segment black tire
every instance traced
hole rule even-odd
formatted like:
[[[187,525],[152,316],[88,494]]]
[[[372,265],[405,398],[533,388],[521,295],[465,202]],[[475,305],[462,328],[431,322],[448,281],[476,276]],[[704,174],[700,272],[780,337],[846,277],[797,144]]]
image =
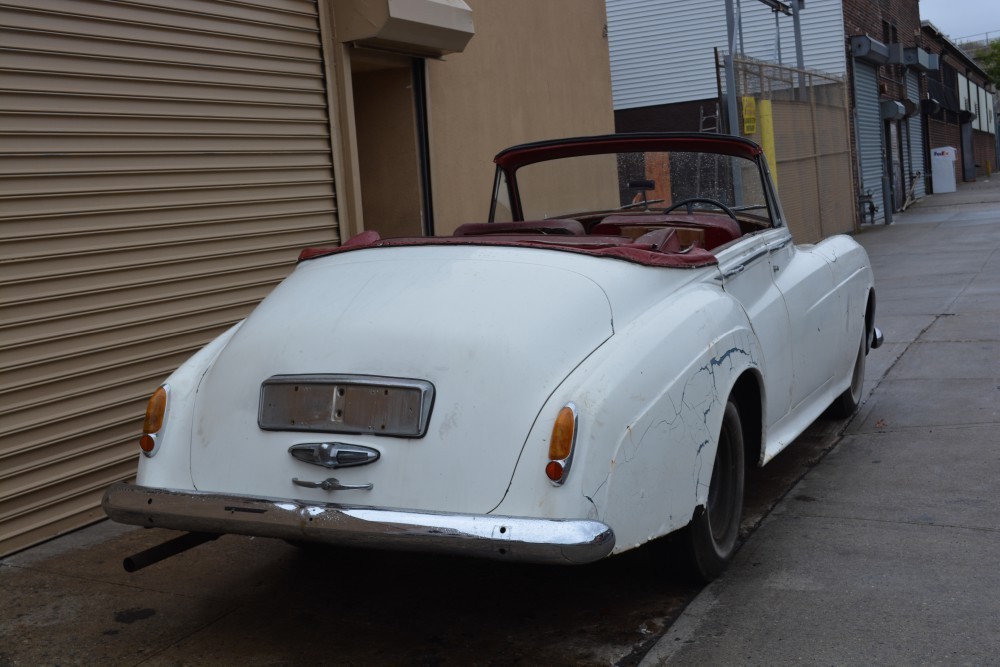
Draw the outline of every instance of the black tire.
[[[694,573],[705,582],[710,582],[722,573],[735,553],[743,510],[745,478],[745,461],[743,432],[738,407],[730,400],[726,406],[719,438],[706,505],[702,511],[697,512],[685,532],[687,545]]]
[[[863,331],[856,360],[852,373],[851,385],[830,405],[830,412],[834,417],[845,418],[852,416],[857,410],[860,405],[863,394],[863,387],[867,352],[865,342],[865,332]]]

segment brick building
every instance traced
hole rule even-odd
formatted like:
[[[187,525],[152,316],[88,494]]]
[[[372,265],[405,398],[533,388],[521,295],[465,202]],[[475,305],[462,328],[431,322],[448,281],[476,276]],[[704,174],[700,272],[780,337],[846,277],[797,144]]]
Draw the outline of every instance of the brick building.
[[[930,22],[924,21],[921,27],[921,39],[923,47],[940,58],[940,69],[927,76],[925,97],[934,101],[928,108],[928,136],[929,148],[950,146],[957,149],[958,157],[954,164],[956,180],[971,181],[996,171],[998,166],[996,134],[996,112],[992,91],[995,87],[981,67],[964,51],[953,43]]]
[[[891,198],[886,196],[886,211],[901,209],[908,199],[933,191],[930,150],[945,147],[956,148],[958,156],[953,165],[956,181],[971,181],[994,170],[997,164],[995,116],[989,78],[973,59],[953,43],[931,23],[919,19],[918,0],[844,0],[844,20],[846,34],[869,37],[869,58],[855,51],[852,63],[856,94],[859,71],[866,61],[874,67],[882,116],[883,171]],[[863,166],[866,152],[862,130],[854,134],[861,137],[859,149]],[[859,119],[860,107],[857,99],[855,120]],[[909,147],[906,141],[908,132],[913,137]]]
[[[920,108],[922,75],[932,68],[927,52],[919,50],[920,21],[918,0],[843,0],[844,32],[850,43],[849,71],[852,82],[853,151],[858,165],[857,181],[860,197],[870,196],[880,209],[870,220],[891,222],[892,215],[926,193],[927,172],[923,158],[925,151],[925,121]]]

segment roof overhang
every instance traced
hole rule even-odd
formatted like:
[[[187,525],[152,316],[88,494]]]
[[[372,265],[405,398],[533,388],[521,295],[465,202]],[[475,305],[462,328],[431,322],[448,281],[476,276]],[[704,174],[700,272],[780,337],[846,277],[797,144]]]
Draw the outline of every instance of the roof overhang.
[[[339,0],[333,3],[334,34],[339,42],[421,57],[435,57],[463,51],[474,34],[472,11],[463,0]]]
[[[925,50],[919,47],[905,47],[901,44],[893,44],[889,45],[889,64],[901,64],[909,68],[925,72],[938,69],[939,63],[939,59],[936,54],[931,54]]]
[[[866,35],[856,35],[850,37],[850,41],[851,51],[854,58],[868,63],[874,65],[881,65],[889,62],[889,47],[882,43]]]
[[[885,100],[880,103],[881,118],[884,120],[898,120],[903,118],[907,115],[905,106],[901,101],[893,100]]]

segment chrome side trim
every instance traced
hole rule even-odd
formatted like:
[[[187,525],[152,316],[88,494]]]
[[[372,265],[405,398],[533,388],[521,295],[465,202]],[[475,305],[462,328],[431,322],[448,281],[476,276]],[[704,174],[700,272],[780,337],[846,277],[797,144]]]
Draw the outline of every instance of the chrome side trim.
[[[228,533],[375,548],[439,552],[505,560],[560,564],[593,562],[610,554],[615,544],[614,532],[606,524],[591,520],[564,520],[432,512],[421,512],[209,493],[151,488],[119,482],[107,489],[102,504],[105,512],[113,520],[121,523],[199,532]]]
[[[746,264],[740,264],[728,270],[723,273],[723,278],[726,279],[730,278],[746,270]]]
[[[768,252],[773,252],[784,248],[790,244],[793,239],[789,236],[785,238],[767,245]]]
[[[749,265],[766,256],[771,252],[770,247],[766,246],[753,252],[747,256],[740,258],[740,263],[724,270],[723,275],[724,278],[730,278],[744,271]]]

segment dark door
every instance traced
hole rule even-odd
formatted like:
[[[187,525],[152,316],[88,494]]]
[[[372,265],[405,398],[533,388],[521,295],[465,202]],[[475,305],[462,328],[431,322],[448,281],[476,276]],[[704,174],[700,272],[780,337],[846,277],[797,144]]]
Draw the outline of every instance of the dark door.
[[[971,182],[975,181],[975,157],[973,141],[973,126],[970,120],[961,123],[960,129],[961,139],[962,169],[962,178],[964,182]]]

